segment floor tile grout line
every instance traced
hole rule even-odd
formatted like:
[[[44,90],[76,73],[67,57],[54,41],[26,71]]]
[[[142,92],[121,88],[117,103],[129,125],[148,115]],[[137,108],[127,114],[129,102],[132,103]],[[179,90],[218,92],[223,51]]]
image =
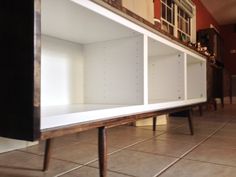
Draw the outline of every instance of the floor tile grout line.
[[[137,176],[132,175],[120,172],[108,169],[108,170],[106,171],[111,172],[124,175],[131,177],[137,177]],[[98,168],[93,166],[87,165],[86,166],[86,167],[95,168],[93,169],[98,169]]]
[[[55,177],[59,177],[66,174],[78,169],[79,169],[85,166],[86,165],[82,165],[75,167],[71,169],[60,173],[54,176]]]
[[[121,151],[137,144],[147,141],[162,135],[167,133],[165,132],[167,131],[163,131],[163,132],[157,135],[152,136],[151,138],[147,138],[143,140],[133,143],[134,144],[129,145],[117,150],[110,153],[108,153],[108,156],[112,155]],[[85,166],[89,166],[89,164],[90,164],[97,161],[99,159],[97,158],[95,159],[94,159],[86,163],[81,166],[75,167],[71,169],[56,175],[55,177],[59,177],[73,171],[83,167]],[[182,126],[177,126],[180,127]]]
[[[129,151],[137,152],[149,154],[154,155],[165,157],[174,158],[179,158],[179,156],[170,155],[157,153],[148,152],[140,150],[137,150],[129,149]]]
[[[166,134],[166,132],[164,132],[158,135],[152,136],[154,137],[144,139],[136,142],[132,144],[126,146],[122,148],[117,150],[110,153],[108,153],[108,155],[112,155],[126,149],[133,146],[138,144],[141,143],[148,141],[159,136]]]
[[[228,167],[236,168],[236,165],[230,165],[218,163],[206,161],[198,160],[188,158],[184,158],[184,159],[192,161],[200,162],[205,163],[217,165]]]
[[[55,176],[58,177],[60,176],[68,173],[83,167],[86,166],[88,166],[88,164],[95,162],[99,159],[97,158],[95,159],[94,159],[80,166],[76,167],[73,168],[61,173]]]
[[[192,151],[198,147],[203,143],[213,136],[215,134],[220,130],[226,126],[231,120],[230,120],[226,122],[223,125],[217,129],[212,133],[196,145],[191,148],[187,151],[174,161],[161,170],[161,171],[153,176],[154,177],[158,177],[166,171],[171,167],[176,164],[176,163],[182,159],[187,155],[192,152]]]

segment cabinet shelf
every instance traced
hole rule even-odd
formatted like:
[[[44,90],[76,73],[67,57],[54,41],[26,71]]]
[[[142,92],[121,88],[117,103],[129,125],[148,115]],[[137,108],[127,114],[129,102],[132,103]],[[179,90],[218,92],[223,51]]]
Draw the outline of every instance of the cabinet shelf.
[[[3,117],[7,118],[0,127],[0,135],[17,139],[32,140],[40,139],[40,133],[50,129],[57,129],[83,123],[99,120],[105,120],[139,114],[171,109],[206,102],[205,84],[206,62],[202,56],[170,41],[166,38],[150,31],[143,27],[89,0],[39,0],[34,3],[21,2],[14,2],[18,8],[24,7],[24,11],[19,18],[17,14],[8,15],[15,24],[16,28],[4,26],[0,32],[9,31],[9,36],[14,35],[15,45],[8,49],[3,54],[10,62],[3,63],[4,70],[0,72],[7,77],[3,79],[3,93],[8,93],[4,97]],[[12,7],[10,6],[5,8],[3,13],[9,14]],[[7,37],[2,40],[8,46],[12,45]],[[9,71],[5,68],[14,68]],[[26,28],[21,28],[23,23]],[[23,31],[15,31],[19,28]],[[35,15],[31,14],[34,9]],[[17,51],[20,46],[21,52]],[[28,21],[24,21],[27,16]]]

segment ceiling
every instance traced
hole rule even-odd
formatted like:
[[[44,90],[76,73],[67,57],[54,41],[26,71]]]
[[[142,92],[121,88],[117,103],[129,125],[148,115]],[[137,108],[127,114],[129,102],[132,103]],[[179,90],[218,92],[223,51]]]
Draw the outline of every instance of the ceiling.
[[[208,10],[219,24],[221,25],[232,24],[236,24],[236,0],[201,0],[201,1],[203,4]]]

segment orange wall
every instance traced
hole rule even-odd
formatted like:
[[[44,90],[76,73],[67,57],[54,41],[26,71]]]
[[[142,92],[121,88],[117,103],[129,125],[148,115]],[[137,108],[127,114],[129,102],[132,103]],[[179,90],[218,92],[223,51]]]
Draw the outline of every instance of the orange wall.
[[[217,28],[219,29],[217,22],[215,20],[208,11],[203,5],[200,0],[193,0],[196,6],[196,26],[197,30],[207,28],[211,27],[210,26],[210,24],[212,24]],[[155,18],[161,19],[160,18],[160,8],[161,8],[160,4],[160,0],[155,0],[154,4]]]

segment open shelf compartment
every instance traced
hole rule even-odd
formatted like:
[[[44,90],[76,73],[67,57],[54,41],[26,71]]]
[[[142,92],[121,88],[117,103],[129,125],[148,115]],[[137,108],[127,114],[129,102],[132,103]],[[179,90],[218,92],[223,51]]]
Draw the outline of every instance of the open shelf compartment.
[[[44,117],[73,113],[137,105],[142,105],[144,101],[143,86],[144,71],[143,66],[144,47],[143,43],[144,37],[139,33],[73,2],[66,0],[42,0],[42,46],[41,69],[41,115]]]
[[[162,43],[151,38],[149,38],[148,41],[148,104],[176,101],[184,100],[185,91],[184,82],[184,53],[180,51]]]
[[[187,55],[187,99],[207,98],[206,97],[206,61],[190,55]]]

